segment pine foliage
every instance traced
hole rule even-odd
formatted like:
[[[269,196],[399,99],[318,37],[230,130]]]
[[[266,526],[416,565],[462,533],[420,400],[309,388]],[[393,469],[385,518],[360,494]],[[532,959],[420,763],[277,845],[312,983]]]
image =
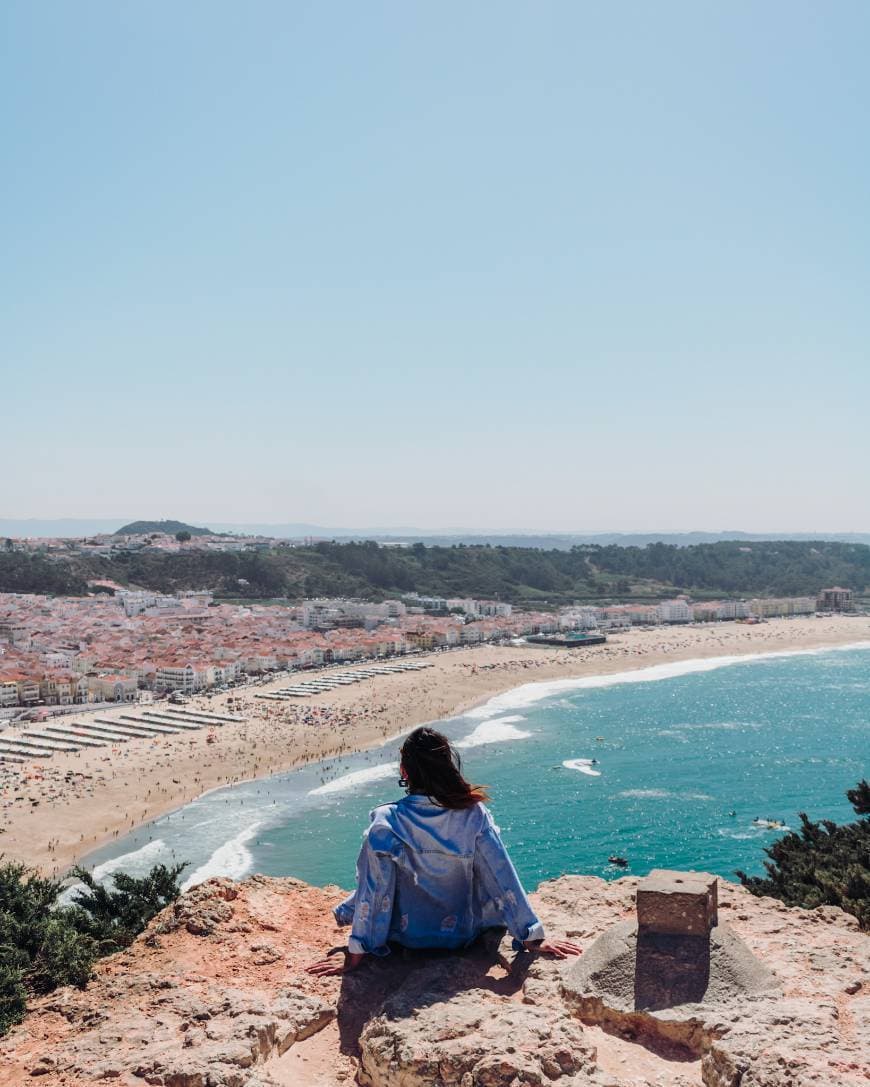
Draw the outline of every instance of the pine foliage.
[[[25,1016],[27,996],[49,992],[60,985],[85,986],[96,959],[128,946],[156,914],[179,896],[178,878],[186,866],[156,866],[142,878],[115,873],[112,886],[97,884],[89,872],[77,868],[71,873],[85,885],[70,906],[57,905],[64,882],[43,877],[17,862],[0,863],[0,1036]]]
[[[144,877],[135,877],[119,872],[114,874],[111,883],[98,883],[87,870],[76,866],[70,874],[84,884],[84,889],[76,892],[70,914],[79,930],[91,937],[98,947],[100,956],[128,947],[155,915],[179,896],[178,879],[186,864],[171,867],[157,865]]]
[[[841,825],[829,820],[812,822],[805,813],[800,813],[801,826],[799,831],[786,834],[764,851],[771,860],[765,861],[766,877],[747,876],[742,870],[736,873],[745,887],[755,895],[775,897],[789,905],[811,908],[823,905],[837,906],[856,917],[863,929],[870,929],[870,819],[862,818],[853,823]],[[870,812],[870,785],[864,780],[846,794],[858,815],[865,816]]]

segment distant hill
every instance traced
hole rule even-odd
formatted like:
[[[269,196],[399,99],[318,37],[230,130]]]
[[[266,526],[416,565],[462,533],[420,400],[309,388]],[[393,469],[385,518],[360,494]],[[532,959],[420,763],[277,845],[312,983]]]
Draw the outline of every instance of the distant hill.
[[[213,535],[211,528],[193,526],[179,521],[171,520],[161,520],[159,521],[138,521],[132,522],[116,530],[116,535],[133,535],[158,533],[172,535],[185,531],[194,536]]]

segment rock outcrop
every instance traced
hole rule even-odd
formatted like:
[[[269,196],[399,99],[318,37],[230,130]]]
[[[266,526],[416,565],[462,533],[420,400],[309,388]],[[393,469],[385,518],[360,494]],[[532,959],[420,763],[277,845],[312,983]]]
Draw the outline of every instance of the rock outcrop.
[[[87,990],[63,989],[34,1001],[25,1022],[0,1041],[0,1087],[92,1087],[105,1082],[125,1087],[333,1087],[357,1081],[366,1087],[645,1087],[857,1087],[870,1081],[869,943],[852,918],[831,907],[802,912],[719,881],[719,913],[710,955],[747,968],[750,984],[736,994],[723,975],[694,1002],[656,1010],[628,994],[606,964],[636,957],[635,878],[606,882],[590,877],[565,877],[542,885],[534,899],[547,928],[587,948],[589,957],[565,962],[510,951],[509,941],[489,940],[463,956],[389,956],[341,978],[313,978],[302,968],[345,939],[328,912],[341,893],[337,888],[316,889],[293,880],[254,877],[241,883],[214,879],[193,889],[160,915],[129,950],[100,962]]]

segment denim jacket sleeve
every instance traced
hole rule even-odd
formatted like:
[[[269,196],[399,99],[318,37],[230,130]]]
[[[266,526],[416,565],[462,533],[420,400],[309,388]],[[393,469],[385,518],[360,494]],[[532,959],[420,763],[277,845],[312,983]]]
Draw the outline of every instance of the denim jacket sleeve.
[[[518,950],[523,941],[544,939],[544,928],[532,909],[515,869],[500,838],[498,830],[488,810],[484,807],[485,819],[476,842],[474,866],[476,875],[480,880],[482,888],[495,904],[514,940],[514,947]]]
[[[355,888],[346,898],[333,909],[333,913],[337,924],[340,926],[346,926],[352,924],[357,892]]]
[[[357,862],[357,886],[354,892],[334,909],[334,915],[339,926],[351,923],[351,934],[348,940],[348,951],[355,954],[366,953],[385,955],[389,953],[386,944],[391,923],[396,884],[395,848],[397,844],[389,829],[373,824],[366,832]]]

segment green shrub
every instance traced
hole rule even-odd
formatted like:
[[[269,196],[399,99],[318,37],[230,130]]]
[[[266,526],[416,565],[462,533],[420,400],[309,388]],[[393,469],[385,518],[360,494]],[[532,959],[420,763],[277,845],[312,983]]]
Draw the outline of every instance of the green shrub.
[[[56,905],[63,888],[63,881],[47,879],[16,862],[0,863],[0,1036],[24,1017],[27,995],[46,993],[61,985],[85,986],[96,959],[128,946],[156,914],[179,896],[178,878],[186,865],[156,866],[142,878],[115,873],[112,886],[97,884],[89,873],[77,867],[70,873],[84,884],[69,907]]]
[[[179,896],[178,877],[188,865],[183,864],[167,868],[163,865],[154,866],[146,876],[136,878],[120,872],[113,874],[112,883],[97,883],[89,872],[79,867],[73,869],[70,875],[80,880],[85,889],[78,890],[71,906],[65,911],[79,931],[91,937],[99,948],[99,955],[109,954],[128,946],[156,914]]]
[[[0,946],[0,1037],[23,1018],[26,1009],[25,968],[27,960],[25,955],[10,948]]]
[[[834,905],[855,916],[863,929],[870,929],[870,819],[862,818],[853,823],[840,825],[828,820],[813,823],[805,813],[800,813],[800,831],[788,833],[764,851],[771,860],[765,862],[767,877],[750,877],[740,870],[736,873],[744,886],[754,894],[774,897],[789,905],[813,908],[822,905]],[[857,787],[846,794],[858,815],[866,815],[870,810],[870,785],[863,779]]]

